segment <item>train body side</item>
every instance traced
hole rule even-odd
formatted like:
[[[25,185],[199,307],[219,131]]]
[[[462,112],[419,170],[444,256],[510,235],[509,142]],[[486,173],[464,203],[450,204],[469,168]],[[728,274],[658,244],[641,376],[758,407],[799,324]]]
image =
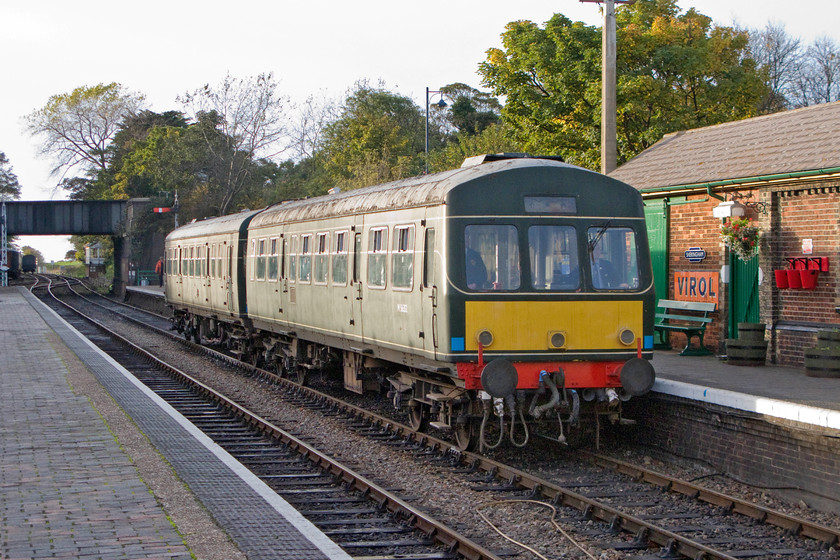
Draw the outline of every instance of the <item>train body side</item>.
[[[212,317],[222,320],[240,322],[246,314],[243,280],[244,276],[244,265],[243,256],[248,222],[258,212],[248,211],[221,218],[215,218],[183,226],[167,236],[165,247],[165,297],[168,304],[172,306],[177,315],[184,312],[203,317]]]
[[[207,220],[180,228],[167,237],[167,299],[176,311],[176,327],[189,335],[223,343],[246,359],[303,381],[308,371],[343,369],[345,387],[359,392],[389,384],[396,403],[409,403],[411,422],[419,426],[430,417],[454,429],[460,445],[471,446],[488,421],[482,405],[493,396],[539,422],[543,410],[559,410],[560,435],[583,413],[579,398],[604,402],[607,408],[587,407],[616,421],[620,415],[619,398],[645,394],[653,385],[652,332],[655,299],[641,196],[632,187],[594,172],[543,158],[514,158],[322,197],[279,204],[263,210]],[[546,391],[553,395],[547,403],[535,405]]]

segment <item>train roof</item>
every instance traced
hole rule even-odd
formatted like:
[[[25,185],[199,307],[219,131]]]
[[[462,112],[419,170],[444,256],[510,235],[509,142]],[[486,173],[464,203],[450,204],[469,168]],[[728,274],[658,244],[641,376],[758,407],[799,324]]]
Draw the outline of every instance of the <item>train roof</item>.
[[[520,154],[492,154],[466,159],[461,168],[434,174],[405,179],[374,186],[307,199],[286,202],[271,206],[253,218],[249,227],[255,228],[318,218],[345,216],[363,212],[376,212],[442,204],[449,193],[460,185],[482,178],[518,169],[538,167],[551,167],[572,169],[588,173],[595,173],[585,169],[564,163],[556,158],[543,158],[527,156]]]
[[[167,235],[167,240],[173,240],[193,238],[213,234],[235,233],[246,227],[252,217],[262,211],[262,209],[257,210],[246,210],[241,212],[220,217],[207,218],[199,221],[194,221],[179,227]]]

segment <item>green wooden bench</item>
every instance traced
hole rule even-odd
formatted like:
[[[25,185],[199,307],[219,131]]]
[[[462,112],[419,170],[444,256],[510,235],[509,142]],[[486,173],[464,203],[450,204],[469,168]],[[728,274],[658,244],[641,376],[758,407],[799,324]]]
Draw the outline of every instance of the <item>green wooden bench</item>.
[[[661,332],[672,331],[683,332],[687,337],[686,347],[680,352],[680,355],[700,356],[713,354],[703,345],[703,339],[706,326],[713,321],[709,314],[716,310],[716,303],[704,302],[669,300],[662,299],[658,301],[654,329]],[[696,336],[699,338],[699,348],[692,348],[691,339]]]

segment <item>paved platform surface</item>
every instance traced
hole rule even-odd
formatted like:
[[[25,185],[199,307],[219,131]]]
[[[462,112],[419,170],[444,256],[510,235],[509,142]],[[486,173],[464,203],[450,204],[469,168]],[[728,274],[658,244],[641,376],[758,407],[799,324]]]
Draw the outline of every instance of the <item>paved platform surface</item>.
[[[840,430],[840,379],[807,377],[804,369],[771,365],[755,367],[730,365],[714,356],[680,356],[677,351],[662,351],[656,350],[652,361],[657,377],[653,390],[659,392],[762,414],[783,419],[801,422],[824,428]]]
[[[190,549],[111,431],[88,399],[75,392],[69,381],[68,365],[60,355],[68,348],[77,355],[115,400],[134,421],[249,559],[303,560],[350,557],[260,481],[180,415],[101,352],[23,288],[0,288],[0,384],[3,388],[0,411],[0,557],[10,560],[29,558],[192,558]]]

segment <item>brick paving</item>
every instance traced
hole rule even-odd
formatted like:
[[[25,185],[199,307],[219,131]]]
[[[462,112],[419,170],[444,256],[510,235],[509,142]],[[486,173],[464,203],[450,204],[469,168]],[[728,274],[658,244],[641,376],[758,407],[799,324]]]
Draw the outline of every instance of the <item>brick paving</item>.
[[[37,558],[69,558],[92,559],[146,558],[191,559],[190,551],[138,474],[136,469],[87,398],[74,393],[68,382],[68,368],[53,347],[52,331],[22,297],[3,290],[0,297],[0,369],[0,427],[0,557],[10,560]]]
[[[0,417],[0,557],[10,560],[26,558],[145,558],[242,558],[241,552],[250,560],[322,560],[327,558],[349,560],[349,556],[259,480],[159,398],[100,353],[26,291],[13,288],[0,288],[0,318],[15,318],[0,323]],[[97,409],[85,395],[73,391],[74,376],[67,373],[70,360],[80,361],[110,395],[112,402],[128,415],[226,534],[235,553],[228,554],[219,546],[209,554],[199,554],[195,539],[205,535],[187,528],[184,541],[160,503],[173,507],[168,499],[156,500],[152,488],[158,481],[146,485],[118,439],[98,411],[106,408],[102,401]]]

